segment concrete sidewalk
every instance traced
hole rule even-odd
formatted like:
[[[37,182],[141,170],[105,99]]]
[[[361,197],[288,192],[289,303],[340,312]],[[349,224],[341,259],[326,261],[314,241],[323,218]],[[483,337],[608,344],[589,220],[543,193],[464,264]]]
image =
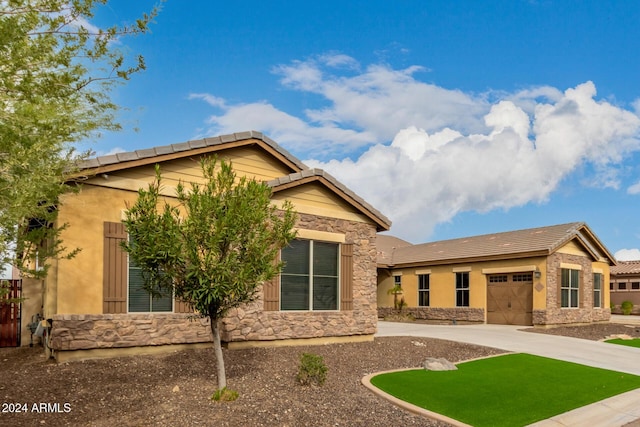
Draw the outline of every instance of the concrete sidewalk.
[[[600,368],[640,375],[640,349],[581,339],[534,333],[521,331],[526,327],[503,325],[435,325],[389,322],[379,321],[376,336],[409,336],[435,338],[468,343],[497,348],[513,352],[527,353]],[[595,427],[619,427],[640,418],[640,389],[586,406],[535,424],[536,427],[579,426],[589,425]]]

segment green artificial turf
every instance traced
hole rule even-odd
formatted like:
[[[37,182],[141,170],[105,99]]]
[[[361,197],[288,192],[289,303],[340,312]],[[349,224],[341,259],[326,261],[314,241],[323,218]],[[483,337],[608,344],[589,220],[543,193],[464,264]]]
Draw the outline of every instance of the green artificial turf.
[[[381,374],[372,378],[371,383],[387,393],[418,406],[477,427],[488,426],[524,426],[585,405],[640,387],[640,376],[606,370],[525,354],[511,354],[458,364],[458,371],[428,371],[420,369]]]
[[[604,342],[615,344],[628,346],[633,347],[640,348],[640,339],[636,337],[636,339],[627,340],[621,339],[615,339],[607,340]]]

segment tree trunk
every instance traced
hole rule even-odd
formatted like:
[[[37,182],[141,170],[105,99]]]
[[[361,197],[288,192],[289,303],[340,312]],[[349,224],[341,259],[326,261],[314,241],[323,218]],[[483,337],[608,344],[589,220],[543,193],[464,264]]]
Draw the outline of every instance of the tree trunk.
[[[211,328],[213,336],[214,350],[217,366],[218,390],[220,390],[226,387],[226,377],[224,361],[220,337],[219,327],[218,320],[210,317]]]

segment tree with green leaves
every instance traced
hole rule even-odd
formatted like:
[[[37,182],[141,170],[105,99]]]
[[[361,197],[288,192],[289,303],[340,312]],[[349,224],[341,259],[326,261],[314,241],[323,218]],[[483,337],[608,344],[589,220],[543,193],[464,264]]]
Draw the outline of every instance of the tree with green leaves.
[[[271,202],[271,188],[265,183],[236,175],[230,162],[206,157],[200,162],[205,183],[192,183],[188,190],[181,181],[176,188],[176,201],[161,196],[162,178],[159,166],[156,166],[156,180],[146,189],[140,189],[135,203],[127,207],[124,223],[130,239],[123,246],[131,261],[141,268],[146,290],[153,295],[172,293],[174,297],[187,303],[200,315],[209,317],[213,338],[218,377],[218,390],[226,390],[226,377],[220,337],[219,323],[229,310],[253,301],[263,283],[270,280],[280,272],[283,263],[277,261],[278,252],[295,237],[294,227],[296,215],[290,202],[285,202],[279,210]]]
[[[108,0],[1,0],[0,5],[0,261],[12,263],[23,270],[23,274],[43,277],[47,272],[47,259],[54,257],[72,257],[77,249],[65,249],[59,236],[65,225],[55,223],[59,196],[73,189],[64,182],[75,160],[89,153],[76,153],[75,144],[99,136],[100,131],[120,129],[115,117],[118,107],[109,96],[114,86],[125,81],[146,67],[142,57],[128,58],[120,48],[120,40],[123,36],[144,34],[157,12],[157,8],[130,24],[99,28],[91,23],[98,7],[107,5]]]

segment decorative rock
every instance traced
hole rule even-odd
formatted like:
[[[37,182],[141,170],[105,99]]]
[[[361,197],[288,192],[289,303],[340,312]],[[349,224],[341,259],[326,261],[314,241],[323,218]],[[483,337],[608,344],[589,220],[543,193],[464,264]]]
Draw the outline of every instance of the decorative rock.
[[[424,369],[431,371],[440,371],[457,370],[457,367],[451,362],[443,358],[427,358],[424,363]]]

